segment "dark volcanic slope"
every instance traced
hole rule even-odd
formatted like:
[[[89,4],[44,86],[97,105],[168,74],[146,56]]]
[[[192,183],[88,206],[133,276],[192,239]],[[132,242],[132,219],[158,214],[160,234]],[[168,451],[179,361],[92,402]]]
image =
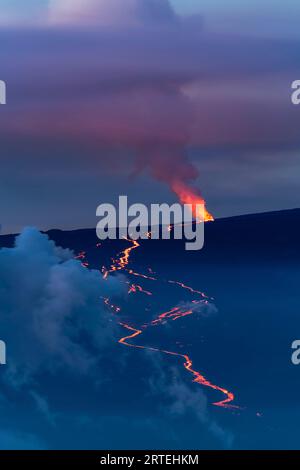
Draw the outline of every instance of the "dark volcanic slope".
[[[186,262],[188,258],[197,256],[201,263],[221,263],[258,262],[279,263],[283,262],[298,263],[300,259],[300,252],[298,245],[300,238],[300,209],[289,210],[241,216],[217,220],[213,223],[207,223],[205,227],[205,247],[199,252],[185,253],[182,241],[153,241],[147,247],[147,251],[157,253],[157,249],[163,257],[166,249],[171,250],[176,249],[176,255],[179,257],[183,256]],[[78,251],[94,247],[96,238],[95,229],[81,229],[71,231],[51,230],[47,232],[50,238],[60,245]],[[15,235],[5,235],[0,237],[1,246],[12,246]],[[107,246],[114,244],[114,251],[118,245],[123,246],[123,242],[115,241],[106,241]]]
[[[291,210],[249,215],[217,220],[206,228],[206,245],[203,251],[204,255],[210,257],[216,252],[219,260],[221,257],[227,260],[233,255],[235,260],[259,261],[279,262],[286,261],[295,262],[299,262],[300,254],[298,247],[300,236],[300,209]]]
[[[300,209],[292,210],[222,219],[205,225],[205,245],[203,250],[195,252],[184,250],[184,241],[164,240],[143,240],[130,258],[130,266],[139,273],[149,273],[148,268],[152,268],[159,281],[153,282],[143,278],[134,278],[125,270],[126,278],[133,282],[137,282],[153,293],[152,297],[137,293],[126,298],[120,315],[131,325],[139,326],[154,319],[160,314],[183,302],[190,302],[194,297],[191,293],[175,284],[169,284],[167,280],[180,281],[213,297],[218,314],[207,316],[195,313],[160,328],[151,328],[141,337],[133,339],[140,344],[174,350],[178,349],[178,340],[183,346],[183,351],[193,359],[194,366],[212,381],[235,393],[237,404],[241,405],[242,411],[237,417],[218,409],[211,411],[235,433],[235,448],[299,448],[298,427],[300,412],[299,400],[300,368],[291,363],[291,342],[300,337],[300,305],[299,294],[300,272],[299,267]],[[98,249],[95,229],[68,231],[52,230],[47,233],[58,245],[73,249],[75,253],[85,251],[89,267],[100,269],[103,265],[110,266],[112,257],[130,245],[124,240],[104,241]],[[126,411],[132,396],[132,408],[144,396],[144,392],[135,394],[136,379],[147,381],[141,355],[134,350],[130,350],[133,367],[125,370],[130,379],[117,384],[114,404],[120,405],[120,396],[124,396]],[[182,380],[190,381],[190,377],[178,362],[164,356],[163,361],[164,368],[174,365],[178,368]],[[1,237],[1,246],[12,246],[14,239],[14,235]],[[209,403],[221,398],[217,393],[206,390]],[[184,426],[180,448],[191,445],[184,440],[188,426]],[[144,410],[148,406],[141,400],[140,409]],[[120,336],[128,333],[120,329]],[[196,426],[195,435],[199,432]],[[164,372],[169,376],[168,369]]]

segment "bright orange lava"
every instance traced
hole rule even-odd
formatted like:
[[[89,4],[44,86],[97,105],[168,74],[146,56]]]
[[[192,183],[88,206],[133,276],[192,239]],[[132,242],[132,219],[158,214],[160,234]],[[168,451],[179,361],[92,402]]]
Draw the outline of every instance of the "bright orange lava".
[[[204,222],[214,221],[214,217],[207,210],[205,206],[205,201],[197,192],[180,181],[174,181],[172,184],[172,188],[173,192],[177,195],[179,199],[182,204],[191,204],[193,207],[193,214],[196,218],[199,217],[200,221],[203,217],[202,214],[197,214],[196,204],[204,204]]]
[[[86,260],[86,253],[87,252],[83,251],[78,254],[78,255],[73,258],[77,260],[82,260],[81,265],[86,268],[90,267],[89,266],[89,263],[87,261],[83,261]]]
[[[158,280],[155,277],[146,275],[144,274],[138,273],[134,271],[131,269],[127,269],[126,271],[130,274],[134,276],[143,278],[144,279],[155,281]]]
[[[185,316],[193,314],[195,310],[193,307],[187,308],[177,306],[168,311],[161,314],[154,320],[148,324],[143,325],[142,329],[135,328],[123,322],[118,323],[132,333],[118,340],[120,344],[133,348],[158,352],[180,358],[184,360],[183,366],[189,373],[193,375],[193,382],[206,386],[225,395],[225,399],[212,403],[216,406],[227,408],[240,408],[231,404],[235,398],[233,393],[224,388],[214,384],[208,380],[199,372],[193,369],[193,364],[191,358],[186,354],[182,354],[177,352],[146,346],[133,344],[129,341],[141,335],[146,328],[156,326],[170,319],[174,321]],[[109,272],[120,270],[126,270],[129,274],[152,280],[157,280],[156,278],[149,276],[137,273],[132,270],[127,268],[132,250],[140,246],[138,243],[132,240],[128,240],[132,245],[128,248],[124,250],[118,260],[114,261],[109,271],[105,272],[104,276],[107,276]],[[202,300],[193,300],[191,304],[207,303],[210,299],[206,294],[187,285],[179,281],[167,281],[170,283],[178,285],[178,286],[202,297]],[[131,284],[128,293],[135,292],[143,292],[151,296],[152,293],[135,284]],[[120,313],[120,307],[111,304],[109,299],[105,298],[104,301],[115,313]]]
[[[183,309],[179,307],[175,307],[171,309],[171,310],[159,315],[157,319],[152,321],[150,325],[156,325],[162,323],[166,320],[170,319],[174,321],[180,318],[185,316],[190,315],[193,313],[193,309]]]
[[[193,293],[201,295],[202,298],[213,300],[211,297],[211,299],[203,292],[196,290],[191,287],[186,285],[183,283],[179,281],[175,281],[169,280],[168,282],[172,284],[175,284],[183,288],[184,289],[188,290]]]
[[[130,284],[128,292],[129,293],[127,294],[140,292],[145,294],[149,296],[152,296],[152,292],[146,290],[142,288],[142,286],[135,284]]]
[[[217,402],[214,402],[213,405],[225,408],[238,408],[237,406],[230,404],[235,398],[233,393],[208,381],[205,377],[198,372],[193,369],[193,365],[192,361],[188,355],[147,346],[133,344],[127,341],[133,339],[142,334],[142,330],[134,328],[130,325],[123,323],[119,324],[133,333],[120,339],[119,343],[135,349],[140,349],[157,352],[174,356],[184,359],[184,366],[186,370],[194,376],[193,382],[197,383],[223,393],[226,397],[225,399]]]
[[[124,238],[126,240],[132,244],[131,246],[121,252],[119,256],[120,256],[117,260],[113,260],[113,264],[111,266],[109,270],[104,270],[103,278],[105,279],[108,277],[109,273],[125,269],[129,262],[129,258],[132,250],[136,249],[140,246],[138,242],[130,239]]]

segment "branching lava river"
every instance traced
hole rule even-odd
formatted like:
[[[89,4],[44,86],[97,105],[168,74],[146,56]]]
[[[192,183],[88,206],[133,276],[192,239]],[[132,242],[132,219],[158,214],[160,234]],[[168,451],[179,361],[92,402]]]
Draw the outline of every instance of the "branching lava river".
[[[239,407],[233,403],[235,396],[232,392],[220,386],[213,383],[206,378],[198,371],[194,370],[192,359],[186,354],[153,347],[146,345],[135,344],[136,337],[141,337],[146,329],[156,327],[170,320],[175,321],[189,315],[191,315],[199,309],[199,304],[206,304],[214,300],[203,292],[192,288],[181,281],[160,279],[153,275],[152,269],[148,267],[148,271],[151,275],[135,272],[130,266],[130,259],[132,252],[141,246],[138,242],[130,239],[126,239],[130,246],[116,256],[116,259],[112,259],[112,264],[107,270],[104,266],[102,270],[104,280],[107,279],[110,274],[115,272],[122,271],[126,272],[129,277],[138,277],[149,281],[162,282],[167,284],[172,284],[182,289],[189,291],[192,295],[196,295],[198,299],[193,299],[190,303],[188,308],[181,306],[176,306],[165,312],[159,314],[157,318],[137,328],[120,320],[118,321],[119,325],[127,330],[128,334],[120,339],[119,343],[124,346],[136,349],[152,351],[178,358],[187,372],[192,375],[192,381],[198,384],[209,388],[223,395],[223,399],[212,403],[213,405],[225,408],[237,409]],[[149,296],[153,294],[142,286],[130,281],[122,281],[128,283],[128,294],[133,294],[140,293]],[[121,310],[119,306],[112,304],[109,298],[104,298],[103,300],[106,306],[109,307],[114,314],[119,314]],[[89,264],[86,260],[86,252],[81,252],[76,258],[81,260],[83,266],[88,268]]]

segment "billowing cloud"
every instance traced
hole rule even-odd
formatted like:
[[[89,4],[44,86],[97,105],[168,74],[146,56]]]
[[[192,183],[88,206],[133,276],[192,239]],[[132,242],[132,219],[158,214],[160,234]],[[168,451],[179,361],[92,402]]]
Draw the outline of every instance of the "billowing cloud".
[[[207,399],[203,392],[199,392],[199,390],[191,390],[185,383],[178,381],[176,381],[167,387],[167,390],[172,400],[170,408],[170,412],[180,416],[190,412],[194,413],[199,421],[207,426],[208,431],[212,433],[216,438],[220,440],[224,448],[231,448],[233,441],[233,437],[232,433],[224,429],[214,420],[209,415],[207,407]]]
[[[63,180],[62,187],[74,185],[74,179],[94,177],[96,171],[105,173],[109,166],[115,173],[114,177],[120,180],[126,166],[126,174],[146,172],[172,187],[183,174],[185,183],[202,186],[202,168],[212,167],[208,189],[217,202],[210,206],[213,213],[218,210],[229,193],[219,195],[220,183],[231,181],[230,158],[234,154],[238,173],[244,153],[251,156],[253,178],[264,179],[256,170],[256,163],[266,151],[277,165],[274,148],[282,149],[283,156],[299,146],[298,111],[290,102],[290,84],[297,76],[298,41],[275,38],[210,34],[196,15],[192,20],[175,17],[167,1],[116,1],[112,2],[56,2],[44,11],[43,27],[16,31],[0,30],[0,42],[6,45],[0,52],[2,78],[7,81],[8,103],[0,118],[0,139],[10,150],[1,153],[1,160],[11,180],[17,177],[10,168],[20,164],[36,174],[35,181],[52,177],[54,170]],[[99,185],[94,182],[87,212],[93,216],[95,207],[98,203]],[[26,184],[30,211],[35,184],[29,184],[27,175],[21,183]],[[85,172],[78,165],[75,177],[74,152],[77,160],[88,161]],[[62,160],[69,160],[67,177],[60,173]],[[235,183],[230,186],[231,201],[240,198],[232,192],[239,178],[235,178]],[[187,156],[192,150],[200,164],[196,165]],[[47,176],[37,172],[39,167],[52,169]],[[257,205],[247,190],[246,196],[255,211]],[[62,225],[62,216],[51,222],[52,226]],[[280,172],[287,169],[286,158],[282,158]],[[2,188],[7,196],[4,174]],[[277,205],[271,201],[263,210]],[[33,158],[40,161],[40,166],[32,163]],[[272,190],[273,199],[280,192]],[[40,210],[34,202],[35,215]],[[286,198],[291,192],[283,189]],[[237,203],[237,212],[243,209]]]
[[[188,148],[245,147],[272,148],[276,145],[289,146],[299,144],[298,119],[293,119],[298,110],[292,109],[289,98],[289,76],[295,77],[295,58],[298,47],[297,43],[291,43],[288,53],[284,41],[237,39],[230,37],[214,37],[182,23],[167,29],[158,29],[155,22],[150,28],[106,31],[102,28],[88,32],[74,26],[66,32],[59,29],[14,34],[0,33],[6,45],[6,54],[1,53],[4,76],[8,83],[8,105],[1,119],[1,136],[35,139],[35,147],[46,140],[80,143],[85,153],[90,148],[98,150],[99,157],[93,164],[100,165],[100,153],[104,154],[101,162],[107,167],[105,149],[122,149],[124,155],[133,154],[136,158],[136,173],[141,168],[150,168],[150,173],[171,186],[170,175],[176,182],[181,179],[182,172],[189,173],[188,180],[197,182],[198,169],[186,160]],[[115,165],[115,172],[119,172],[119,165]],[[167,171],[172,161],[172,172]],[[7,60],[14,55],[15,61]]]
[[[160,361],[156,358],[154,363],[153,373],[150,379],[150,386],[152,393],[156,396],[163,395],[166,401],[163,409],[163,413],[174,418],[179,417],[187,417],[190,413],[200,425],[200,430],[203,426],[212,437],[217,440],[222,447],[227,449],[232,446],[234,438],[233,434],[218,423],[214,418],[209,410],[207,397],[199,386],[193,384],[194,388],[187,384],[178,376],[178,372],[174,369],[169,369],[166,375],[166,367],[163,368]],[[201,447],[200,437],[197,447]],[[151,360],[151,355],[148,356]]]
[[[112,278],[105,282],[97,271],[85,269],[80,262],[74,259],[71,252],[58,247],[44,235],[33,228],[26,228],[17,239],[14,248],[4,248],[0,250],[0,278],[1,334],[7,345],[9,357],[7,363],[6,374],[12,382],[19,383],[31,380],[41,367],[54,370],[62,368],[71,370],[77,374],[84,373],[96,365],[103,351],[114,339],[114,327],[107,312],[102,308],[101,296],[112,295],[122,291],[121,283]]]
[[[2,427],[0,431],[0,448],[6,449],[73,448],[112,448],[122,443],[128,448],[135,446],[143,448],[149,442],[177,447],[182,431],[181,419],[189,423],[190,419],[202,435],[208,435],[214,446],[227,446],[226,434],[210,416],[205,395],[200,386],[193,390],[182,382],[181,372],[169,370],[168,363],[156,353],[137,354],[133,348],[125,348],[117,342],[123,332],[115,326],[117,319],[102,307],[102,296],[118,297],[127,285],[111,275],[105,282],[98,272],[83,267],[70,250],[58,247],[44,234],[33,228],[27,228],[16,238],[15,247],[0,249],[0,297],[1,337],[6,341],[8,353],[7,364],[1,370],[0,412],[2,417]],[[190,433],[193,443],[203,446],[202,440]],[[166,411],[162,419],[161,407]],[[175,373],[176,381],[170,381]]]

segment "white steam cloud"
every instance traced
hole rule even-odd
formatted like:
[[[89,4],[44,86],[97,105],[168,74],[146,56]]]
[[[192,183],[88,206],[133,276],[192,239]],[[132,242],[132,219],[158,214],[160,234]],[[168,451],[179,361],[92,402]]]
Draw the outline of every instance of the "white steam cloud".
[[[101,296],[110,296],[124,290],[116,277],[103,282],[99,272],[83,268],[80,262],[74,259],[71,251],[59,248],[45,235],[33,228],[27,228],[16,238],[15,248],[4,248],[0,250],[0,281],[1,333],[2,339],[6,341],[8,352],[7,369],[10,380],[16,383],[27,382],[41,367],[54,369],[67,368],[78,373],[86,373],[101,356],[101,352],[114,341],[114,323],[109,321],[108,313],[102,308]]]

